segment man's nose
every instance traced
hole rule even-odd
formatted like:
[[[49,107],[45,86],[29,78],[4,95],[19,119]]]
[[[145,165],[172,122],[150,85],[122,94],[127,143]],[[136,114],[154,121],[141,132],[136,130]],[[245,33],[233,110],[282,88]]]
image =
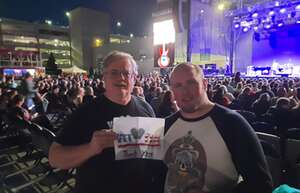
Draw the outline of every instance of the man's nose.
[[[182,87],[182,91],[185,93],[189,91],[189,86],[187,85],[183,85]]]
[[[127,78],[125,74],[121,72],[120,73],[120,77],[121,75],[122,79],[126,79]]]

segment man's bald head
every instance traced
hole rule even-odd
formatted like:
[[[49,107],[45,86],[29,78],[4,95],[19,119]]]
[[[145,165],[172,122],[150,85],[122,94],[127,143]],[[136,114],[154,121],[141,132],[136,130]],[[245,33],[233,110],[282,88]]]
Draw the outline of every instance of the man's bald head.
[[[172,77],[173,74],[179,71],[191,70],[191,69],[195,72],[196,76],[198,76],[202,79],[204,79],[204,75],[203,71],[199,66],[189,63],[182,63],[178,65],[172,70],[170,77]]]

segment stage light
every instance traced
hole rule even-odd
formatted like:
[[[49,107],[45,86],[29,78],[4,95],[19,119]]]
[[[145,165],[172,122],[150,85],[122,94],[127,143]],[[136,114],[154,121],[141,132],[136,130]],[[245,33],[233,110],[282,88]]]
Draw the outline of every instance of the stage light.
[[[224,3],[220,3],[218,6],[218,10],[223,11],[225,8],[225,4]]]
[[[275,14],[275,10],[274,12],[273,10],[269,12],[270,17],[271,16]]]
[[[276,0],[275,5],[277,8],[280,4],[280,2],[278,1],[277,2]]]
[[[279,24],[276,26],[281,27],[283,26],[283,23],[277,23]]]
[[[252,16],[253,18],[257,18],[258,17],[258,13],[253,13]]]
[[[130,36],[132,39],[134,36],[134,34],[131,33]]]
[[[68,17],[70,17],[70,12],[66,11],[68,12],[65,12],[65,15]]]
[[[284,9],[283,7],[281,10],[280,8],[280,13],[284,14],[286,11],[285,7]]]
[[[234,28],[239,28],[240,26],[237,22],[234,26]]]
[[[254,26],[253,30],[254,28],[254,31],[258,31],[258,26]]]
[[[264,27],[267,29],[271,28],[271,24],[268,24]]]
[[[203,8],[200,12],[200,13],[204,13],[204,12]]]
[[[241,21],[240,25],[243,27],[249,27],[251,24],[250,20],[249,22],[247,21]]]
[[[296,23],[299,24],[300,24],[300,19],[298,19]]]
[[[248,27],[244,27],[243,30],[243,32],[248,32],[249,30],[249,28]]]
[[[300,4],[295,7],[296,10],[300,10]]]

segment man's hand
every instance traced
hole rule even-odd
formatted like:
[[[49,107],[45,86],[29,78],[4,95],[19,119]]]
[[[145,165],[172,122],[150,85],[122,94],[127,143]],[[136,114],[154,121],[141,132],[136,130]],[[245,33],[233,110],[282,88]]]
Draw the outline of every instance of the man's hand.
[[[113,147],[114,145],[114,140],[118,139],[117,138],[117,135],[111,130],[103,130],[99,131],[96,131],[94,132],[91,140],[89,144],[89,148],[90,148],[92,156],[93,155],[99,154],[106,148]]]

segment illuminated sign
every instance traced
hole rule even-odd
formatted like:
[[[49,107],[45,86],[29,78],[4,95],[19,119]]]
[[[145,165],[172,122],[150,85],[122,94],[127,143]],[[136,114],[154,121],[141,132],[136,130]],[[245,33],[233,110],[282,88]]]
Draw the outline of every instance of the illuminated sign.
[[[173,43],[168,43],[170,44],[156,45],[154,48],[154,66],[157,67],[163,68],[172,66],[174,62],[174,48],[175,44]]]
[[[173,43],[175,42],[175,30],[174,23],[172,19],[168,20],[162,21],[159,22],[155,22],[153,25],[154,39],[154,45],[158,45],[162,44]]]
[[[15,68],[17,69],[11,68],[6,68],[8,69],[3,69],[3,74],[7,76],[9,75],[13,76],[12,75],[19,77],[23,76],[28,73],[30,73],[33,77],[35,73],[35,69],[29,69]]]
[[[174,61],[174,50],[175,36],[176,34],[173,19],[168,19],[170,20],[159,21],[161,22],[156,22],[153,24],[154,40],[154,66],[157,67],[164,68],[173,65]]]

